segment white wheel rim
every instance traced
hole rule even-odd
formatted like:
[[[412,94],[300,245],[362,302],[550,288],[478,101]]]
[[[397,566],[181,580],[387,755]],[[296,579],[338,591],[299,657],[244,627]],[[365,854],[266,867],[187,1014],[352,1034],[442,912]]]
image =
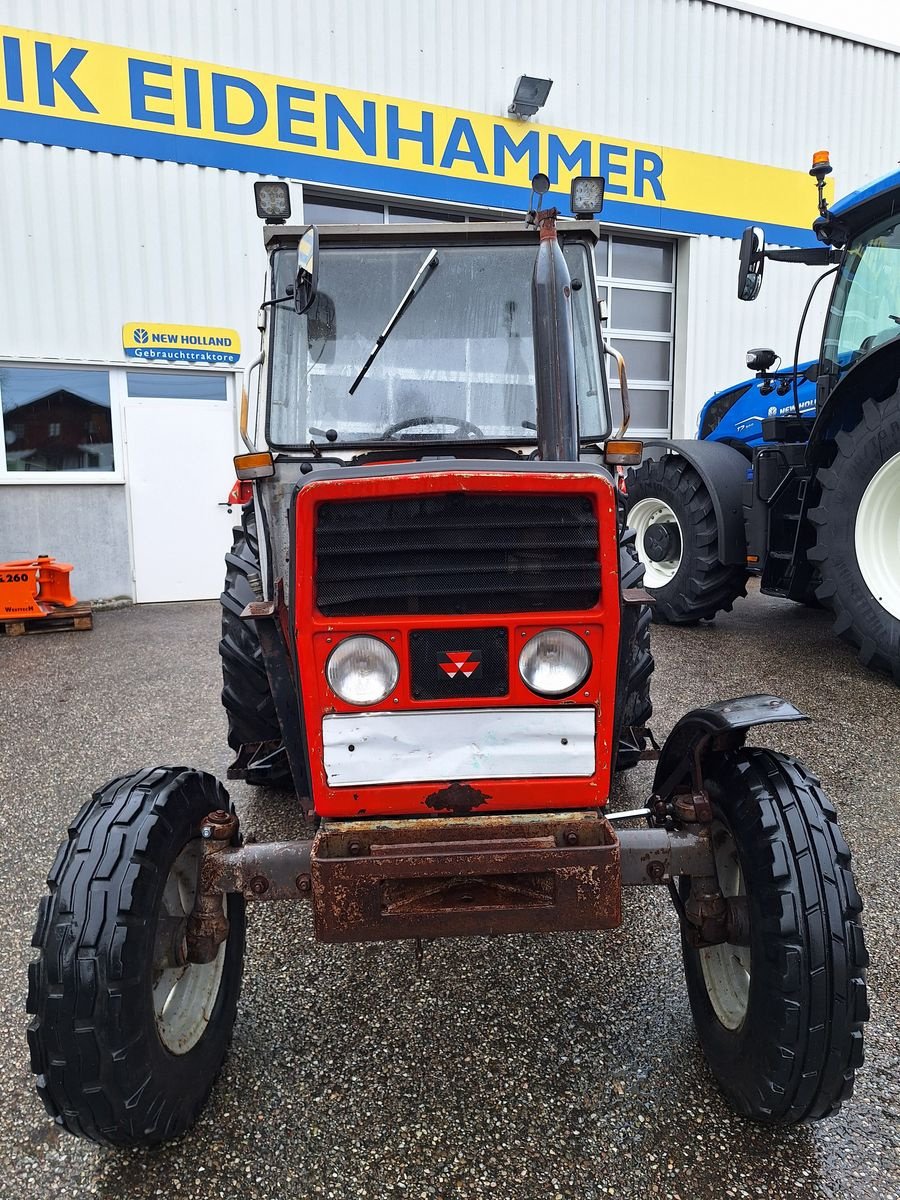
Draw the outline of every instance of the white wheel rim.
[[[701,949],[699,953],[701,967],[710,1003],[720,1023],[730,1030],[738,1030],[746,1017],[749,1001],[751,956],[750,948],[726,943]],[[718,880],[725,898],[745,895],[744,881],[733,836],[721,822],[715,821],[711,830]]]
[[[891,616],[900,620],[900,452],[882,465],[869,482],[858,507],[855,530],[855,547],[858,566],[870,593]]]
[[[193,909],[199,870],[201,847],[199,841],[193,841],[181,852],[167,878],[158,919],[154,949],[152,998],[157,1031],[163,1045],[173,1054],[185,1054],[197,1044],[207,1027],[221,986],[227,940],[222,942],[215,959],[208,964],[186,963],[184,936],[187,919]]]
[[[681,565],[683,554],[683,533],[680,523],[671,507],[663,501],[654,497],[648,497],[637,502],[629,511],[627,521],[636,534],[636,546],[638,557],[645,567],[644,586],[651,589],[663,587],[675,577]],[[653,526],[673,522],[679,531],[679,549],[676,555],[661,561],[654,561],[648,557],[644,544],[645,533]]]

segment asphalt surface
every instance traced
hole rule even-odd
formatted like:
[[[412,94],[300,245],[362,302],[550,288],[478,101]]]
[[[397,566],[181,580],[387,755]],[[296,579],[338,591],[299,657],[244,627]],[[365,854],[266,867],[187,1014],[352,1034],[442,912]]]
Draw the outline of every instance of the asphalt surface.
[[[732,1116],[705,1067],[694,1034],[683,982],[675,919],[661,890],[627,893],[624,926],[613,934],[450,940],[429,945],[418,974],[410,944],[322,947],[312,942],[308,912],[299,905],[261,905],[250,911],[244,987],[230,1055],[194,1134],[157,1151],[114,1152],[57,1133],[32,1090],[25,1046],[25,977],[34,912],[50,862],[71,816],[100,781],[145,764],[184,762],[224,775],[228,758],[218,694],[217,604],[164,605],[99,613],[94,632],[0,640],[0,1196],[26,1200],[51,1197],[291,1197],[538,1200],[659,1197],[699,1200],[733,1197],[900,1197],[900,833],[900,691],[857,666],[851,651],[830,637],[828,616],[755,595],[713,624],[690,630],[656,629],[655,730],[662,736],[684,710],[704,701],[755,691],[783,693],[815,718],[808,724],[757,732],[756,740],[798,754],[823,777],[854,853],[872,962],[866,1060],[853,1100],[838,1116],[815,1126],[772,1132]],[[291,836],[301,827],[285,798],[233,785],[244,829],[260,836]],[[646,796],[652,770],[643,765],[618,789],[615,807],[634,807]]]

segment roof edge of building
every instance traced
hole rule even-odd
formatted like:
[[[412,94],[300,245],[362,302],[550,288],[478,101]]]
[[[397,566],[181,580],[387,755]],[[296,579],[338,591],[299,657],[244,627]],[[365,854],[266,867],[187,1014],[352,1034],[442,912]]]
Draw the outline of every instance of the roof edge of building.
[[[791,26],[827,35],[839,40],[847,41],[883,50],[900,56],[900,45],[829,26],[815,21],[808,21],[792,15],[742,0],[702,0],[702,2],[716,7],[722,7],[746,13]]]

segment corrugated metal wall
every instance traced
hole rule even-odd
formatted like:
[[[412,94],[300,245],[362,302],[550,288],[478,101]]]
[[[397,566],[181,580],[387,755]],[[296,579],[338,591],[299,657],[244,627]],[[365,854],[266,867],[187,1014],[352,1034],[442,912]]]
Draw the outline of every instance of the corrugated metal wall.
[[[900,56],[703,0],[609,0],[565,8],[550,16],[542,0],[453,0],[320,0],[315,6],[263,0],[157,0],[124,4],[108,0],[8,0],[0,5],[2,22],[489,113],[504,113],[520,72],[553,77],[553,92],[542,114],[548,123],[787,167],[803,167],[813,150],[827,145],[834,160],[839,193],[885,172],[899,157]],[[247,177],[231,172],[5,142],[0,149],[4,186],[0,199],[0,352],[8,356],[121,359],[121,322],[138,318],[233,326],[241,331],[246,353],[255,343],[253,320],[261,286],[262,252]],[[772,267],[760,302],[743,306],[735,299],[736,247],[732,240],[704,237],[691,240],[689,277],[682,271],[681,371],[676,381],[676,433],[691,428],[703,397],[742,373],[743,349],[751,344],[772,344],[787,358],[812,271]]]

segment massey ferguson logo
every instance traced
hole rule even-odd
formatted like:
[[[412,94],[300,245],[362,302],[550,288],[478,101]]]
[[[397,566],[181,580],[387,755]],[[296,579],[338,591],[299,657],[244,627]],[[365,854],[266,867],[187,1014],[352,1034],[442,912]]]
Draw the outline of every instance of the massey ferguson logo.
[[[481,667],[480,651],[466,651],[454,652],[446,651],[439,655],[438,664],[445,673],[451,678],[461,675],[469,679]]]

